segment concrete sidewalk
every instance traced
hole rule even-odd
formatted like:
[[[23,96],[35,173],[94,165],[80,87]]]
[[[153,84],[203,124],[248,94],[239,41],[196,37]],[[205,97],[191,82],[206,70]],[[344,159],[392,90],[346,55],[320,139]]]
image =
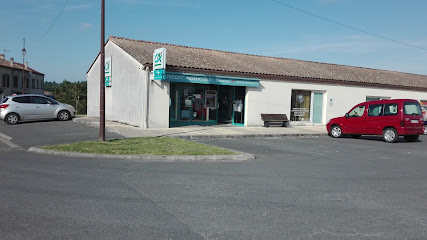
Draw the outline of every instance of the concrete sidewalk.
[[[187,139],[210,139],[233,138],[257,138],[299,136],[314,137],[312,136],[328,135],[324,126],[308,126],[272,127],[267,128],[263,127],[241,127],[230,125],[200,126],[189,126],[172,128],[156,129],[145,129],[121,123],[110,121],[105,121],[106,131],[113,132],[126,138],[137,137],[157,137],[166,136]],[[231,150],[237,153],[233,155],[202,155],[198,156],[192,155],[175,156],[171,155],[162,156],[138,155],[117,155],[93,154],[70,152],[51,151],[36,147],[32,147],[28,151],[37,153],[87,158],[94,157],[121,159],[126,159],[135,161],[148,162],[158,161],[163,162],[236,162],[256,159],[256,157],[252,154]],[[94,117],[82,116],[76,116],[72,121],[90,125],[88,126],[99,127],[99,119]]]
[[[326,127],[322,125],[312,126],[291,126],[285,127],[273,126],[268,128],[262,127],[242,127],[230,125],[198,126],[197,125],[171,128],[155,129],[145,129],[121,123],[110,121],[105,121],[106,131],[113,132],[126,138],[135,137],[153,137],[166,136],[187,139],[198,139],[243,138],[257,137],[261,138],[272,137],[297,136],[318,136],[327,135]],[[100,118],[84,116],[77,116],[72,120],[75,122],[80,122],[95,127],[99,127]]]

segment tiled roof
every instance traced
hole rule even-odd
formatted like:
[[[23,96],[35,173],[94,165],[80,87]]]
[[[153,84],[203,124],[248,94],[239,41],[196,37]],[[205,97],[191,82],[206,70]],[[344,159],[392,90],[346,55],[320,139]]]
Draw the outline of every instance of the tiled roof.
[[[17,69],[21,71],[22,71],[23,67],[25,66],[21,63],[14,62],[13,65],[14,66],[11,66],[11,62],[10,60],[0,59],[0,66],[10,68]],[[24,71],[30,71],[34,74],[37,74],[44,75],[44,74],[37,71],[29,67]]]
[[[360,84],[377,84],[398,87],[405,87],[414,88],[427,91],[427,76],[400,72],[349,66],[306,61],[290,59],[237,53],[169,44],[129,39],[118,37],[110,37],[109,40],[118,46],[142,64],[152,64],[152,56],[155,49],[165,47],[167,50],[167,66],[194,69],[246,74],[251,74],[275,77],[273,79],[291,77],[322,80],[328,80]]]

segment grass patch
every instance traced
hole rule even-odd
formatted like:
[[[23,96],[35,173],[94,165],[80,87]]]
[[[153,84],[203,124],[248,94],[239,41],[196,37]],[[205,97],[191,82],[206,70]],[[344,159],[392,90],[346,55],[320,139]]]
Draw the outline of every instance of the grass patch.
[[[236,153],[227,149],[207,145],[175,138],[165,137],[144,137],[140,138],[133,138],[110,140],[104,142],[98,141],[91,141],[69,144],[46,146],[40,147],[49,150],[72,152],[103,154],[126,155],[232,155]]]

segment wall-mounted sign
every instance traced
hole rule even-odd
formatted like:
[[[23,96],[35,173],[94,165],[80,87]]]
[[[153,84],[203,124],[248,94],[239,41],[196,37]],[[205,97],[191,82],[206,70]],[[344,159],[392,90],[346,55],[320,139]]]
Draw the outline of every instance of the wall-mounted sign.
[[[154,75],[154,80],[164,80],[165,78],[165,69],[157,69],[153,71]]]
[[[158,48],[160,49],[155,49],[153,55],[153,70],[162,69],[166,69],[166,48]]]
[[[244,78],[231,77],[223,76],[215,76],[196,74],[192,74],[172,72],[167,72],[163,74],[164,78],[157,80],[163,80],[171,82],[182,82],[191,83],[208,84],[221,85],[238,86],[255,87],[259,87],[260,79]]]
[[[104,73],[105,71],[105,87],[111,87],[112,85],[112,57],[107,57],[109,58],[105,58]]]

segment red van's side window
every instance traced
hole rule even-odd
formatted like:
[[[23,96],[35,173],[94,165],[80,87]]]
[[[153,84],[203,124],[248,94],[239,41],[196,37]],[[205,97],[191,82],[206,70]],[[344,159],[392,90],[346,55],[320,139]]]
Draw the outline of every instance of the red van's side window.
[[[385,104],[384,111],[384,116],[386,116],[397,115],[398,109],[398,105],[393,103],[389,104]]]
[[[384,104],[377,104],[373,105],[370,105],[368,109],[368,116],[382,116],[383,114],[383,110]]]
[[[405,102],[404,105],[404,114],[407,115],[422,115],[421,107],[420,107],[419,103],[415,102]]]
[[[349,113],[349,117],[359,117],[363,116],[365,110],[365,106],[360,106],[356,108],[355,108]]]

